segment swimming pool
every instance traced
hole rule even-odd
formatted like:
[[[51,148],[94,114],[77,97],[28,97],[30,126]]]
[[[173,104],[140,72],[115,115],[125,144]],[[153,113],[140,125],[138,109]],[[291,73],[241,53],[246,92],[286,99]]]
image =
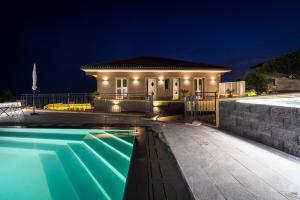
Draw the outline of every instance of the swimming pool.
[[[11,200],[20,199],[40,200],[55,199],[90,199],[123,199],[125,188],[135,137],[135,130],[113,130],[91,129],[51,129],[29,128],[0,128],[0,200],[7,199]]]

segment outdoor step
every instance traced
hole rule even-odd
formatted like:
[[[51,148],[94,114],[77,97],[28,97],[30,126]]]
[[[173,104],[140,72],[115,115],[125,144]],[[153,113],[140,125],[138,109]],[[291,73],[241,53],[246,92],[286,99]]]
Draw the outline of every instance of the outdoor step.
[[[125,177],[127,176],[130,162],[130,157],[126,155],[112,146],[98,138],[92,135],[88,136],[90,137],[84,139],[84,142],[95,151],[98,155],[102,157],[115,168],[119,172]],[[121,143],[118,145],[122,145]]]
[[[131,135],[125,136],[127,135],[121,135],[121,136],[109,133],[105,133],[105,137],[101,137],[101,134],[98,138],[103,141],[107,143],[125,154],[130,157],[132,153],[135,137],[136,136],[129,136]]]
[[[55,154],[42,153],[38,153],[41,161],[43,165],[44,172],[47,178],[47,182],[50,192],[52,200],[53,199],[59,200],[60,198],[61,200],[68,199],[75,199],[73,200],[79,199],[76,192],[73,187],[72,183],[71,183],[67,174],[61,162],[57,157]]]
[[[132,154],[133,148],[133,144],[129,145],[123,143],[118,140],[114,139],[116,138],[108,137],[110,138],[100,138],[98,139],[104,142],[121,152],[125,155],[130,158]]]
[[[61,147],[57,152],[58,155],[68,175],[71,180],[74,187],[75,188],[80,199],[90,199],[88,200],[97,199],[110,199],[106,192],[103,188],[101,184],[98,182],[82,160],[78,156],[67,144],[65,147]]]
[[[86,140],[87,140],[92,138],[108,147],[113,151],[123,157],[127,160],[130,160],[131,152],[132,154],[133,145],[134,144],[132,144],[120,139],[117,137],[113,135],[107,135],[106,133],[105,137],[102,137],[98,135],[89,135],[83,139]]]
[[[110,165],[108,161],[107,161],[93,149],[89,146],[87,144],[69,143],[69,145],[72,149],[85,164],[89,170],[93,175],[97,181],[101,184],[103,188],[112,199],[122,199],[125,187],[126,177],[125,177],[116,169],[112,166]]]

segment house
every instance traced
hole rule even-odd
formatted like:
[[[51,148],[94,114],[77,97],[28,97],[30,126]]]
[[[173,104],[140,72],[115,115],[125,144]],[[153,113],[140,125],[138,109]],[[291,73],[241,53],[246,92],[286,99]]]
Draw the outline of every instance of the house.
[[[183,95],[198,95],[200,96],[207,92],[218,92],[219,83],[223,74],[231,71],[228,67],[218,66],[193,62],[157,57],[135,57],[135,58],[85,65],[81,69],[87,74],[95,77],[97,81],[97,90],[101,96],[107,96],[109,95],[117,97],[122,100],[123,97],[138,96],[144,96],[153,95],[153,100],[167,100],[169,101],[180,100]]]

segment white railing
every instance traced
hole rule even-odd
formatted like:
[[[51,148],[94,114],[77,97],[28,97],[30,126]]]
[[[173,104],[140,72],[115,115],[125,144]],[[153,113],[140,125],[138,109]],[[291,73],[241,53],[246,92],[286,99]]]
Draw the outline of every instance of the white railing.
[[[234,96],[245,96],[245,89],[246,85],[245,81],[237,81],[235,82],[227,82],[219,83],[219,95],[224,95],[224,96],[229,94],[230,93]]]

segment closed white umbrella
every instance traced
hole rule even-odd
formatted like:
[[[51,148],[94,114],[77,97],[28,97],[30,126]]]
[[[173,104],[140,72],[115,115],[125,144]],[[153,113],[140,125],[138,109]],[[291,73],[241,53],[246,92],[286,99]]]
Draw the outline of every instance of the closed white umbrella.
[[[36,68],[36,64],[34,64],[32,74],[32,82],[33,98],[33,111],[32,115],[37,114],[35,111],[35,92],[37,88],[37,77]]]
[[[37,82],[37,77],[36,68],[36,64],[34,64],[32,74],[32,79],[33,83],[32,84],[32,89],[34,92],[37,88],[37,84],[36,86]]]

